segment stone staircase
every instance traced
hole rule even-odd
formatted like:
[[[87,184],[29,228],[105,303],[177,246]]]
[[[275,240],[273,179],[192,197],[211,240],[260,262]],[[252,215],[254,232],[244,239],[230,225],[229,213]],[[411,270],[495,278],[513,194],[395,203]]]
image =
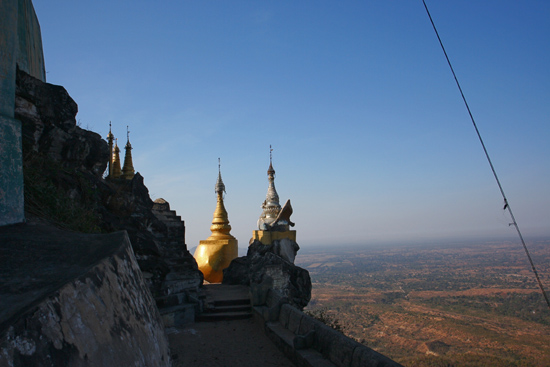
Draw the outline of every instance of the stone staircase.
[[[236,285],[210,284],[203,285],[204,301],[204,308],[202,313],[196,317],[196,321],[201,322],[207,322],[244,319],[252,317],[252,310],[248,286]]]
[[[156,303],[162,317],[165,327],[179,326],[194,322],[197,314],[201,312],[203,303],[199,293],[199,288],[202,282],[201,275],[192,256],[188,251],[185,242],[185,224],[164,199],[156,199],[152,210],[153,214],[167,226],[167,233],[154,233],[164,260],[169,270],[161,286],[161,294],[155,297]]]

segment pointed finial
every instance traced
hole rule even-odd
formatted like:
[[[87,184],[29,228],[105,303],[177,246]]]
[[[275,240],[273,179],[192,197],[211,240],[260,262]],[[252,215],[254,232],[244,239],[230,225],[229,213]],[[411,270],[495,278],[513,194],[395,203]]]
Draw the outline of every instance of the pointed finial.
[[[221,195],[222,194],[225,192],[225,186],[222,179],[221,174],[221,160],[222,159],[218,158],[218,164],[219,172],[217,182],[216,180],[215,191],[216,193]]]
[[[268,176],[271,175],[275,175],[275,170],[273,169],[272,162],[272,152],[273,150],[271,144],[270,146],[270,164],[268,170]]]
[[[109,132],[107,136],[107,141],[108,139],[109,144],[112,144],[114,137],[114,135],[112,133],[112,125],[110,120],[109,125]]]
[[[127,124],[127,140],[129,143],[129,136],[130,130],[129,132],[129,127]]]

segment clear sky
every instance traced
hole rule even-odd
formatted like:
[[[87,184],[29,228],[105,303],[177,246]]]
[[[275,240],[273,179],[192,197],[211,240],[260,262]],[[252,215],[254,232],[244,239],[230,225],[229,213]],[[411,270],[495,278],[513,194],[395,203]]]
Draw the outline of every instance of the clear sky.
[[[186,222],[186,241],[190,249],[208,236],[216,201],[214,190],[220,156],[227,193],[225,201],[234,235],[245,248],[256,225],[267,190],[269,144],[273,145],[273,164],[277,174],[275,183],[282,203],[291,198],[298,242],[302,247],[398,241],[402,243],[455,238],[484,239],[516,236],[494,179],[421,1],[417,0],[353,1],[106,1],[33,0],[41,26],[48,82],[64,86],[79,105],[79,124],[106,137],[110,120],[120,145],[125,145],[126,125],[130,125],[134,167],[143,177],[153,199],[164,197]],[[466,0],[426,0],[525,238],[550,234],[550,2],[546,0]]]

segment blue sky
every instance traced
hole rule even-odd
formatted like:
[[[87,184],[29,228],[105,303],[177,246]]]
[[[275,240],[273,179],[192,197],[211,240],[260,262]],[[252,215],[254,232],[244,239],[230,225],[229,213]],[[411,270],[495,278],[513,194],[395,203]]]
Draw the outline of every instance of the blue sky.
[[[227,188],[226,205],[234,235],[245,248],[256,224],[267,189],[269,145],[273,145],[273,164],[277,173],[276,186],[282,202],[292,199],[298,244],[305,246],[460,239],[485,239],[515,236],[493,177],[421,1],[118,1],[34,0],[34,5],[41,25],[48,82],[64,86],[79,105],[78,122],[106,137],[109,121],[124,146],[126,125],[130,125],[134,167],[142,174],[153,198],[165,198],[186,222],[188,248],[207,238],[215,205],[214,185],[217,177],[217,158],[222,157],[222,176]],[[550,234],[550,21],[550,1],[440,1],[426,0],[525,238]]]

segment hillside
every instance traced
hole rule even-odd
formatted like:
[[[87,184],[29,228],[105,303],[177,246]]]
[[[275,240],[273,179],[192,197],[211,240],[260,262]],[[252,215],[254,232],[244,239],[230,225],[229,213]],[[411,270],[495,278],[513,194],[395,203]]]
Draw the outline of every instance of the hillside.
[[[307,310],[321,314],[349,336],[364,343],[402,364],[413,366],[550,366],[550,314],[533,276],[522,248],[519,244],[495,242],[469,245],[441,246],[360,247],[341,250],[304,250],[296,260],[299,265],[309,270],[313,283],[312,300]],[[550,284],[550,255],[547,250],[550,240],[540,240],[529,244],[544,284]]]

